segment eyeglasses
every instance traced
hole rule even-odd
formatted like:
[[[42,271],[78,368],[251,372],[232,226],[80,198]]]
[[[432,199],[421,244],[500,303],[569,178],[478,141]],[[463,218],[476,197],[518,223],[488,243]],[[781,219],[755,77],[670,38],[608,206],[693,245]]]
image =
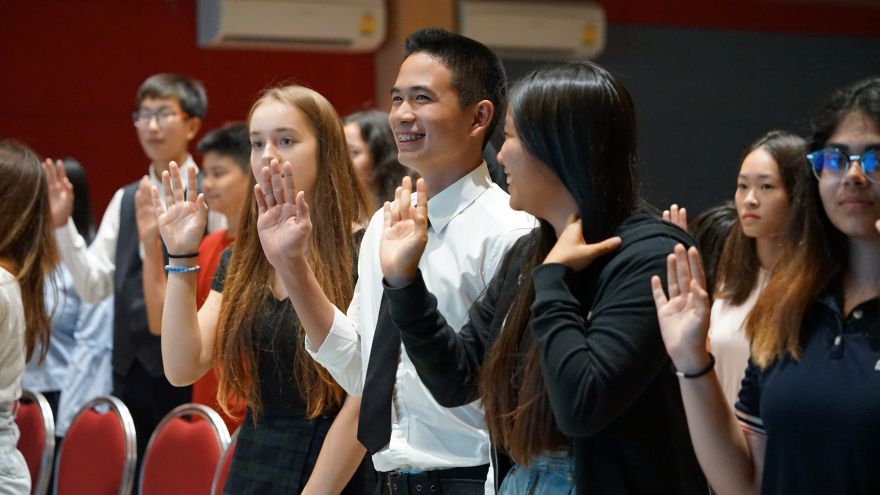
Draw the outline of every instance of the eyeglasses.
[[[852,162],[858,160],[862,171],[868,179],[874,182],[880,181],[880,169],[878,169],[878,147],[870,147],[860,155],[850,155],[836,147],[829,147],[807,154],[807,158],[811,165],[813,173],[817,179],[837,181],[844,177],[849,170]]]
[[[155,118],[158,126],[163,127],[181,116],[186,116],[185,113],[163,108],[155,112],[141,110],[132,112],[132,121],[135,127],[140,128],[148,128],[153,119]]]

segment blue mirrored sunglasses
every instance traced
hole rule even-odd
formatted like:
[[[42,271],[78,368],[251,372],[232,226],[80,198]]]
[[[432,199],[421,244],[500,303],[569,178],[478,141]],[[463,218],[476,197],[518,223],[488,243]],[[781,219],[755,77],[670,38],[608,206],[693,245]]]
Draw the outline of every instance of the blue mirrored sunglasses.
[[[868,149],[860,155],[850,155],[836,147],[829,147],[806,154],[812,170],[817,179],[840,179],[847,173],[852,162],[858,160],[862,171],[870,180],[875,181],[880,179],[880,170],[878,170],[878,149],[874,147]]]

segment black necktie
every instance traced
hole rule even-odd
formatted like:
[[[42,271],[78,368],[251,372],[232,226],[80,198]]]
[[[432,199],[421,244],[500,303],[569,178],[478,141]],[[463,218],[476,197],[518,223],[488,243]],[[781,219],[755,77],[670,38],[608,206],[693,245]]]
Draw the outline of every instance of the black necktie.
[[[392,395],[399,358],[401,341],[399,331],[391,320],[386,296],[383,292],[363,390],[359,419],[357,437],[370,454],[374,454],[389,443],[391,434],[391,415]]]

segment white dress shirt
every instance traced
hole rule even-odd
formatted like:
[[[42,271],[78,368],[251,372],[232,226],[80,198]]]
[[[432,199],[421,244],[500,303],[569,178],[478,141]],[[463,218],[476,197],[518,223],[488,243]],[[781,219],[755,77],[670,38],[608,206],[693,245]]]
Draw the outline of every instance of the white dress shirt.
[[[518,238],[537,226],[535,219],[526,213],[511,211],[508,195],[490,180],[488,169],[484,163],[428,201],[429,224],[427,246],[419,264],[427,287],[438,298],[438,309],[457,332],[467,322],[469,306],[483,294],[505,254]],[[481,405],[477,402],[454,408],[444,408],[437,403],[419,378],[416,370],[403,348],[396,375],[394,408],[390,444],[372,456],[378,471],[402,469],[429,470],[483,465],[490,462],[489,441]],[[318,350],[306,339],[306,350],[352,395],[361,396],[383,291],[379,252],[384,217],[381,209],[373,217],[363,239],[359,257],[358,280],[347,316],[337,308],[329,334]]]
[[[113,279],[123,193],[122,187],[113,196],[106,209],[96,236],[91,245],[87,246],[85,240],[80,236],[72,219],[69,219],[66,225],[55,229],[55,236],[61,258],[70,270],[76,290],[86,303],[97,303],[113,293]],[[226,217],[217,212],[208,211],[208,232],[226,227]],[[189,166],[198,168],[190,155],[180,168],[181,177],[185,178]],[[161,177],[157,176],[150,165],[149,174],[152,184],[162,191]],[[165,194],[160,194],[161,201],[165,202]],[[144,253],[142,244],[140,247],[141,259]],[[188,182],[184,178],[184,191]]]

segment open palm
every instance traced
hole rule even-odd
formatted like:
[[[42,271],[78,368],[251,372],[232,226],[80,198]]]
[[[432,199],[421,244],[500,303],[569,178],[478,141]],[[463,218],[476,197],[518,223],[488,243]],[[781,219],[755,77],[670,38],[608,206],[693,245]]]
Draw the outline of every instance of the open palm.
[[[694,362],[700,362],[705,354],[710,312],[709,299],[705,287],[705,279],[699,253],[694,247],[687,251],[680,243],[675,248],[675,252],[667,257],[667,278],[669,297],[664,293],[660,277],[654,276],[651,280],[656,309],[662,337],[667,350],[677,369],[695,369]]]
[[[179,169],[175,163],[171,162],[169,166],[169,171],[163,172],[163,188],[166,200],[163,207],[157,188],[152,188],[152,200],[154,209],[158,218],[158,224],[159,232],[167,249],[170,254],[185,254],[197,252],[202,239],[207,221],[207,206],[202,193],[196,196],[197,184],[195,167],[188,167],[188,186],[185,198],[184,194]]]
[[[394,287],[400,287],[412,281],[416,276],[418,265],[427,243],[427,195],[424,179],[417,180],[417,199],[415,207],[411,205],[412,182],[409,177],[404,177],[402,184],[395,192],[395,201],[384,205],[384,227],[380,245],[380,264],[387,283]]]
[[[276,159],[271,161],[269,167],[263,167],[259,183],[255,187],[255,195],[258,205],[259,213],[257,225],[259,237],[265,254],[271,265],[278,267],[297,257],[307,256],[312,224],[309,214],[309,208],[306,202],[303,191],[296,191],[293,176],[293,166],[287,161],[280,167]]]

